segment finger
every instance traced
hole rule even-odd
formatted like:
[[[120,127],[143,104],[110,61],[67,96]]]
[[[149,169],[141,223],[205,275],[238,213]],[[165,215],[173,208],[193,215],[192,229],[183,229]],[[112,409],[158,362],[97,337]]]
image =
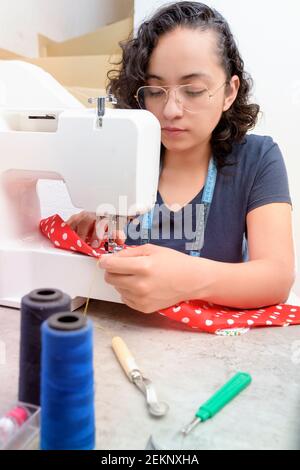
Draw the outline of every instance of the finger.
[[[89,238],[89,234],[90,234],[94,227],[94,223],[93,221],[92,225],[86,220],[82,220],[78,225],[76,230],[78,235],[82,240],[86,240]]]
[[[120,293],[122,302],[132,309],[138,311],[140,311],[135,300],[129,297],[126,292],[122,293],[122,291],[118,293]]]
[[[77,220],[73,215],[71,218],[66,221],[66,224],[74,231],[77,226]]]
[[[103,240],[105,237],[105,233],[107,232],[108,228],[108,218],[103,217],[100,221],[97,221],[95,229],[96,229],[96,236],[99,240]]]
[[[126,236],[124,232],[121,230],[116,230],[118,231],[114,231],[112,235],[114,241],[119,245],[124,245],[126,240]]]
[[[134,283],[134,276],[132,275],[117,274],[113,273],[106,272],[105,275],[105,282],[113,286],[119,291],[120,289],[128,291],[127,292],[127,293],[132,292],[133,287]]]
[[[75,215],[73,215],[70,217],[69,218],[66,222],[67,224],[71,224],[73,221],[75,217]]]
[[[145,259],[144,257],[124,258],[118,256],[118,254],[114,254],[101,257],[99,263],[99,268],[104,269],[109,273],[122,274],[134,275],[135,274],[143,274],[145,269],[144,263]]]
[[[140,313],[150,315],[148,314],[152,314],[155,312],[145,312],[139,303],[138,303],[125,295],[126,296],[121,296],[121,300],[129,307],[134,310]]]
[[[66,222],[66,224],[76,226],[79,221],[84,217],[85,211],[83,211],[72,215]]]
[[[91,245],[92,248],[99,248],[101,244],[101,242],[97,237],[95,225],[97,225],[94,223],[88,236],[87,242]]]
[[[115,254],[116,257],[120,258],[137,257],[148,256],[152,253],[153,249],[153,245],[147,244],[143,245],[142,245],[135,247],[127,247],[126,250],[121,251]]]

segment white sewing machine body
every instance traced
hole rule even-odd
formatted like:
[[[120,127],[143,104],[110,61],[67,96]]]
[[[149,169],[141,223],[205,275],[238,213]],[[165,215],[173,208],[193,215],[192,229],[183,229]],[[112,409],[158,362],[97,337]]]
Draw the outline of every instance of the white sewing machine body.
[[[0,78],[1,82],[1,67],[11,67],[13,73],[26,69],[27,74],[32,73],[31,89],[26,92],[32,95],[32,107],[28,107],[31,96],[26,96],[28,106],[16,108],[16,101],[11,108],[8,103],[0,107],[0,267],[0,305],[18,307],[22,296],[37,288],[59,288],[74,298],[82,297],[121,302],[119,294],[104,281],[103,273],[100,269],[91,291],[91,282],[95,273],[95,259],[82,255],[57,249],[39,233],[39,223],[41,219],[41,209],[36,187],[40,179],[64,180],[74,206],[83,210],[101,213],[106,207],[106,212],[126,217],[149,211],[155,205],[159,174],[160,146],[160,125],[154,116],[146,111],[134,110],[118,110],[106,109],[101,128],[95,110],[83,108],[80,104],[63,108],[57,100],[57,90],[62,87],[44,72],[31,65],[16,62],[12,65],[0,63]],[[53,98],[53,107],[37,107],[36,95],[41,103],[43,94],[47,96],[48,103]],[[9,74],[4,85],[9,89]],[[120,206],[120,195],[123,202]]]

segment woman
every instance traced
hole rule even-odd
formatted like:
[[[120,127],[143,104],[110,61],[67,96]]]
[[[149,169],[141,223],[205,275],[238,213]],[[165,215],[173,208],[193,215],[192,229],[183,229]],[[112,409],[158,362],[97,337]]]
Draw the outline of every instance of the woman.
[[[141,312],[148,313],[173,305],[183,300],[200,299],[235,308],[258,308],[287,301],[294,278],[294,258],[291,216],[291,202],[285,165],[279,148],[272,138],[246,134],[256,125],[260,107],[250,103],[251,78],[245,72],[243,62],[227,22],[217,11],[201,3],[184,1],[163,7],[152,18],[141,25],[135,38],[123,44],[123,56],[120,71],[110,71],[110,89],[118,101],[118,108],[145,108],[157,117],[162,127],[161,171],[157,199],[157,208],[171,224],[170,236],[162,236],[165,221],[154,215],[149,239],[137,241],[132,235],[136,227],[129,223],[126,244],[140,245],[103,258],[99,266],[105,270],[105,281],[116,288],[127,305]],[[94,215],[83,213],[69,219],[70,225],[84,236],[91,232],[95,219]],[[176,235],[183,219],[188,221],[195,231],[198,226],[198,238],[187,237],[185,230],[180,239]],[[188,218],[184,219],[183,213],[186,208],[191,208]]]

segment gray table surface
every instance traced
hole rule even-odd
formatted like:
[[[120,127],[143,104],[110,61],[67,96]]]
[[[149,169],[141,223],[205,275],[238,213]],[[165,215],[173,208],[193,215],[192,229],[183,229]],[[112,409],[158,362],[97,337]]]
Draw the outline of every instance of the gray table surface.
[[[124,305],[109,302],[91,301],[89,315],[96,325],[101,325],[106,331],[94,327],[94,364],[96,391],[95,396],[98,449],[115,450],[145,449],[149,436],[153,435],[157,443],[163,448],[208,449],[291,449],[300,448],[300,326],[255,329],[241,337],[220,337],[190,330],[183,326],[158,315],[145,315],[134,311]],[[20,312],[14,309],[0,308],[0,345],[2,352],[0,364],[0,404],[5,405],[17,398]],[[116,359],[111,347],[111,340],[114,335],[121,336],[127,344],[145,375],[154,382],[159,397],[170,405],[170,412],[163,418],[153,418],[148,413],[143,395],[127,378]],[[250,372],[253,380],[249,387],[210,421],[200,424],[182,443],[175,437],[183,425],[190,422],[199,405],[207,400],[212,394],[238,371]]]

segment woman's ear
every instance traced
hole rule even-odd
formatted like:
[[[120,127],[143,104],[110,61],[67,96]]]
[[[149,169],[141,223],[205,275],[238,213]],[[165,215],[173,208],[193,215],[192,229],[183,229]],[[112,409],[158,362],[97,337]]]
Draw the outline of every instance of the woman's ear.
[[[223,108],[223,112],[224,112],[228,111],[234,102],[237,96],[240,86],[240,81],[238,76],[234,75],[231,79],[229,85],[227,85],[225,95],[224,103]]]

